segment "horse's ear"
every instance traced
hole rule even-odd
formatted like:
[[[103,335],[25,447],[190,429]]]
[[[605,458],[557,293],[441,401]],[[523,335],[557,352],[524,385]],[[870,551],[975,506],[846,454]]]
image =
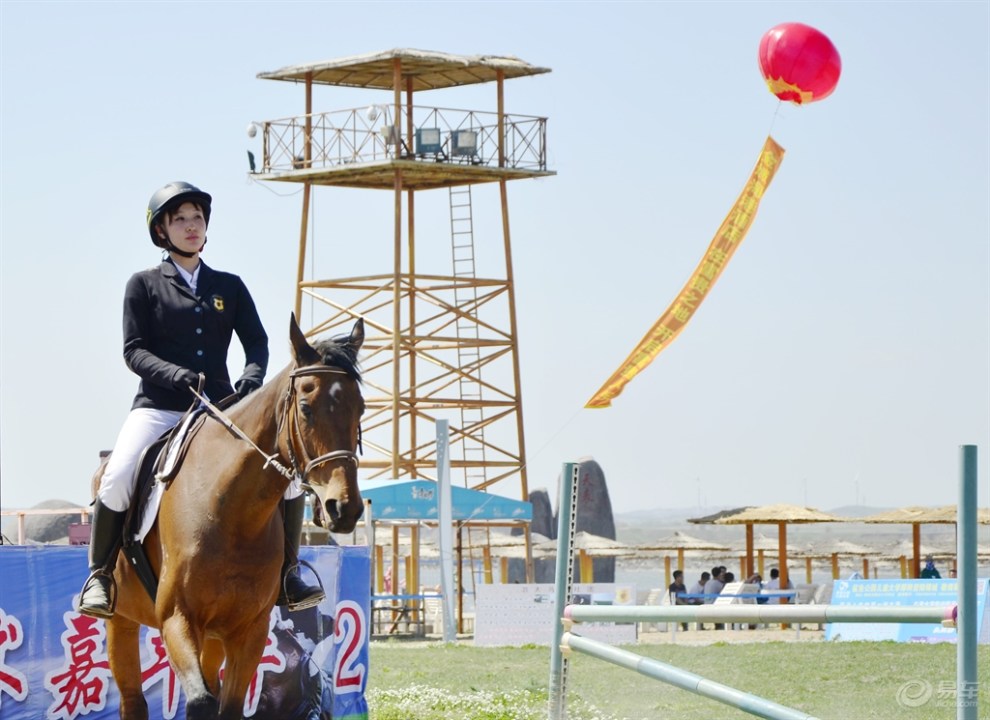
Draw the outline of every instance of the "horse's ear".
[[[348,340],[348,345],[353,349],[355,356],[362,346],[365,338],[363,317],[358,319],[353,327]]]
[[[290,323],[289,334],[296,365],[300,367],[317,363],[321,361],[319,354],[310,345],[298,325],[293,311],[290,316]]]

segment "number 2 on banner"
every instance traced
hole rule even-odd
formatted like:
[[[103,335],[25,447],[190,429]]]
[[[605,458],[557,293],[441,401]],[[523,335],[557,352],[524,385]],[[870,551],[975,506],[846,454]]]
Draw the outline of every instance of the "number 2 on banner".
[[[360,692],[364,685],[366,667],[361,661],[361,650],[365,636],[365,620],[362,608],[352,601],[345,601],[338,604],[334,629],[334,641],[338,648],[335,664],[334,681],[334,689],[339,693]]]

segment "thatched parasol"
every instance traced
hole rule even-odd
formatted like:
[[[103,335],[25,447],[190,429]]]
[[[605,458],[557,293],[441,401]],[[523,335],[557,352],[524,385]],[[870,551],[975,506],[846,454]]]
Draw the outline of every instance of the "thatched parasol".
[[[836,555],[868,556],[876,554],[876,550],[872,548],[849,541],[843,540],[831,541],[824,545],[820,546],[810,546],[805,550],[799,553],[802,556],[817,558],[826,558]]]
[[[635,555],[635,549],[629,545],[584,531],[577,531],[572,538],[572,547],[589,555],[597,557],[617,557]],[[541,549],[557,550],[557,540],[548,540],[535,546]]]
[[[775,553],[779,551],[779,542],[778,538],[760,533],[754,533],[752,547],[753,550],[759,552],[770,552]],[[798,548],[792,545],[790,549],[794,551],[790,554],[799,554],[805,550],[805,548]]]
[[[628,557],[636,554],[635,548],[620,542],[584,531],[578,531],[572,537],[572,547],[579,552],[580,572],[581,582],[588,583],[593,581],[593,569],[592,561],[594,557]],[[557,540],[551,540],[534,546],[534,549],[547,550],[555,552],[557,548]]]
[[[660,539],[635,546],[638,552],[646,552],[670,550],[677,550],[677,569],[683,571],[685,566],[684,559],[685,551],[720,552],[731,550],[728,546],[694,537],[681,531],[676,531],[671,534]],[[666,584],[670,584],[671,569],[670,556],[666,555],[664,559]]]
[[[525,546],[525,536],[521,534],[514,535],[502,532],[490,532],[485,540],[487,545],[493,549],[500,548]],[[536,532],[530,532],[531,542],[535,545],[552,541],[549,537]]]
[[[696,551],[710,551],[715,552],[731,550],[729,546],[695,537],[680,531],[675,531],[670,535],[645,543],[635,546],[638,551],[679,550],[679,559],[683,560],[683,551],[687,550]]]
[[[787,587],[788,582],[787,559],[787,541],[786,528],[788,524],[800,524],[824,522],[844,522],[845,519],[811,508],[786,504],[775,504],[759,507],[752,507],[743,511],[717,519],[713,523],[723,525],[742,524],[746,525],[746,557],[747,573],[751,575],[753,571],[753,524],[776,524],[778,528],[778,541],[781,587]]]
[[[920,525],[925,524],[956,524],[956,506],[951,506],[937,507],[909,506],[881,512],[856,520],[860,522],[875,524],[910,524],[912,528],[912,551],[904,554],[912,557],[912,577],[916,578],[920,576],[921,564],[921,534]],[[979,508],[977,512],[979,524],[990,524],[990,508]]]
[[[836,540],[818,547],[811,546],[804,550],[793,554],[805,558],[809,576],[811,560],[818,558],[831,558],[832,574],[834,579],[839,579],[839,556],[856,556],[864,558],[879,555],[878,550],[844,540]],[[864,564],[864,570],[869,569]]]
[[[927,556],[931,555],[934,558],[947,559],[955,556],[954,550],[936,547],[931,545],[921,544],[916,546],[913,541],[905,539],[895,544],[885,551],[881,553],[881,557],[886,560],[896,560],[901,557],[908,556],[917,548],[922,556]]]
[[[526,544],[524,535],[512,535],[504,533],[491,533],[489,537],[489,545],[491,554],[496,557],[509,559],[511,558],[526,559]],[[554,556],[556,546],[555,541],[542,534],[535,532],[531,532],[532,556],[533,558]]]
[[[742,506],[740,507],[721,511],[697,518],[690,518],[686,521],[693,524],[713,524],[722,518],[738,514],[753,507],[754,506]]]
[[[928,512],[922,514],[920,522],[927,524],[934,524],[957,523],[957,515],[958,509],[956,505],[950,505],[930,509]],[[977,508],[977,523],[990,525],[990,508]]]

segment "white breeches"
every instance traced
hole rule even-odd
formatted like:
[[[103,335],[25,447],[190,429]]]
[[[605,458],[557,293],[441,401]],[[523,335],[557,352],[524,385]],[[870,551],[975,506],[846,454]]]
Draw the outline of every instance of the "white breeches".
[[[119,433],[96,494],[105,507],[119,512],[126,510],[130,505],[134,491],[136,466],[144,449],[177,424],[184,414],[180,411],[172,411],[147,408],[136,408],[129,413]],[[296,498],[304,493],[299,478],[290,482],[284,494],[286,501]]]
[[[126,510],[130,505],[134,490],[136,466],[144,449],[164,433],[172,428],[181,418],[184,412],[144,408],[136,408],[129,413],[119,433],[103,475],[97,495],[103,504],[110,509],[118,512]]]

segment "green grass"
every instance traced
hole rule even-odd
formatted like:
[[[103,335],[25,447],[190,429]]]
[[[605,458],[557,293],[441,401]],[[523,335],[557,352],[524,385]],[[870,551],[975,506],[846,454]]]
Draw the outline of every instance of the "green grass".
[[[955,718],[956,647],[946,644],[773,642],[760,644],[722,644],[691,646],[641,644],[625,648],[826,720],[930,720]],[[386,641],[372,643],[370,651],[370,678],[367,695],[371,720],[546,720],[550,671],[548,647],[476,648],[466,642],[452,646]],[[569,662],[567,703],[569,720],[632,720],[662,718],[697,720],[751,718],[749,714],[602,661],[574,653]],[[990,647],[979,646],[979,718],[990,718]],[[932,692],[927,702],[911,701],[927,687]]]

